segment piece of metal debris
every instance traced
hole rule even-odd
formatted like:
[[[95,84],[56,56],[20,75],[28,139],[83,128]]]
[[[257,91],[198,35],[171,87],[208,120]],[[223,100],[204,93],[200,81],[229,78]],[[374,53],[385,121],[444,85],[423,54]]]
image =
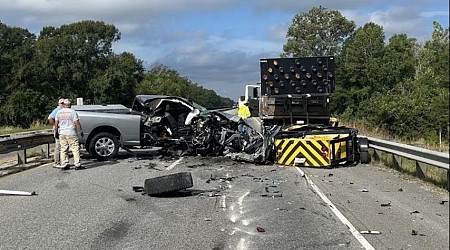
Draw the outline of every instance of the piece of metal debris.
[[[360,231],[361,234],[367,234],[378,235],[382,233],[379,231],[365,230],[364,231]]]
[[[389,203],[382,203],[381,206],[384,207],[390,207],[391,206],[391,202],[387,202]]]
[[[443,205],[447,202],[449,202],[447,200],[443,200],[439,203],[442,205]]]
[[[133,191],[137,192],[141,192],[144,191],[144,187],[140,186],[134,186],[132,187]]]
[[[360,192],[369,192],[368,189],[364,188],[361,188],[357,190]]]
[[[37,195],[34,191],[32,192],[21,191],[5,190],[0,190],[0,195],[13,195],[24,196],[28,196]]]
[[[266,230],[262,227],[259,226],[256,228],[258,232],[265,232]]]
[[[421,213],[419,211],[415,210],[413,211],[411,211],[410,214],[419,213]]]
[[[268,197],[275,198],[282,197],[282,194],[262,194],[259,196],[264,197]]]
[[[418,231],[414,230],[412,230],[411,235],[415,235],[413,236],[418,235]]]

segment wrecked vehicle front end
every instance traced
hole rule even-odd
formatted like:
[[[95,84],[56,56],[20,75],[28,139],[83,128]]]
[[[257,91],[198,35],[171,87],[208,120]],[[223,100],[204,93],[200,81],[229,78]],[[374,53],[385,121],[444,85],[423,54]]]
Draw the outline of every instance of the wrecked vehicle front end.
[[[237,160],[242,160],[256,162],[263,162],[267,160],[266,156],[270,143],[264,135],[255,131],[239,117],[219,111],[209,111],[205,108],[189,100],[179,97],[142,95],[136,97],[132,109],[141,114],[142,120],[141,130],[143,140],[142,144],[152,146],[161,146],[161,154],[179,156],[186,155],[219,156],[226,155]]]

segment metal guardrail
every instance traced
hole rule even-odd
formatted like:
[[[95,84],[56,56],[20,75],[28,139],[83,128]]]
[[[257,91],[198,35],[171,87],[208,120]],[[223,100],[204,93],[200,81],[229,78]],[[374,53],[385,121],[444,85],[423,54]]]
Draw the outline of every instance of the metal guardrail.
[[[32,148],[43,145],[42,150],[42,154],[48,158],[50,153],[50,144],[54,143],[54,138],[53,133],[49,130],[42,131],[37,131],[21,134],[12,134],[8,136],[5,136],[0,139],[0,154],[5,154],[13,152],[18,152],[18,164],[27,164],[27,159],[26,150]]]
[[[426,164],[438,167],[447,170],[447,191],[450,188],[449,183],[450,178],[449,163],[449,153],[439,152],[422,148],[379,139],[375,138],[368,137],[369,141],[369,147],[375,150],[375,155],[377,152],[377,150],[392,154],[394,164],[398,164],[396,157],[400,156],[414,161],[416,162],[416,175],[421,178],[425,178],[426,168]]]

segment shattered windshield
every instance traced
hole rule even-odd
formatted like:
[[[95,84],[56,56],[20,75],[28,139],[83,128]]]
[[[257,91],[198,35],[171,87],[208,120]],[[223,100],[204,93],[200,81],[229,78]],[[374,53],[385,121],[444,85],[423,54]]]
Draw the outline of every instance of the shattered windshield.
[[[204,115],[209,114],[209,111],[204,107],[194,102],[192,102],[190,103],[194,106],[193,107],[199,110],[201,115]]]

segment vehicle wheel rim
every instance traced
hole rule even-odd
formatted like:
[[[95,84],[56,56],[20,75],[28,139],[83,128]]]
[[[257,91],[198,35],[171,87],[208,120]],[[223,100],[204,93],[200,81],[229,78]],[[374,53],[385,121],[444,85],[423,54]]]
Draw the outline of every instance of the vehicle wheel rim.
[[[94,148],[96,153],[100,156],[105,157],[109,156],[113,153],[115,149],[115,145],[113,140],[107,137],[103,137],[105,138],[100,138],[100,139],[96,141],[95,146]]]

